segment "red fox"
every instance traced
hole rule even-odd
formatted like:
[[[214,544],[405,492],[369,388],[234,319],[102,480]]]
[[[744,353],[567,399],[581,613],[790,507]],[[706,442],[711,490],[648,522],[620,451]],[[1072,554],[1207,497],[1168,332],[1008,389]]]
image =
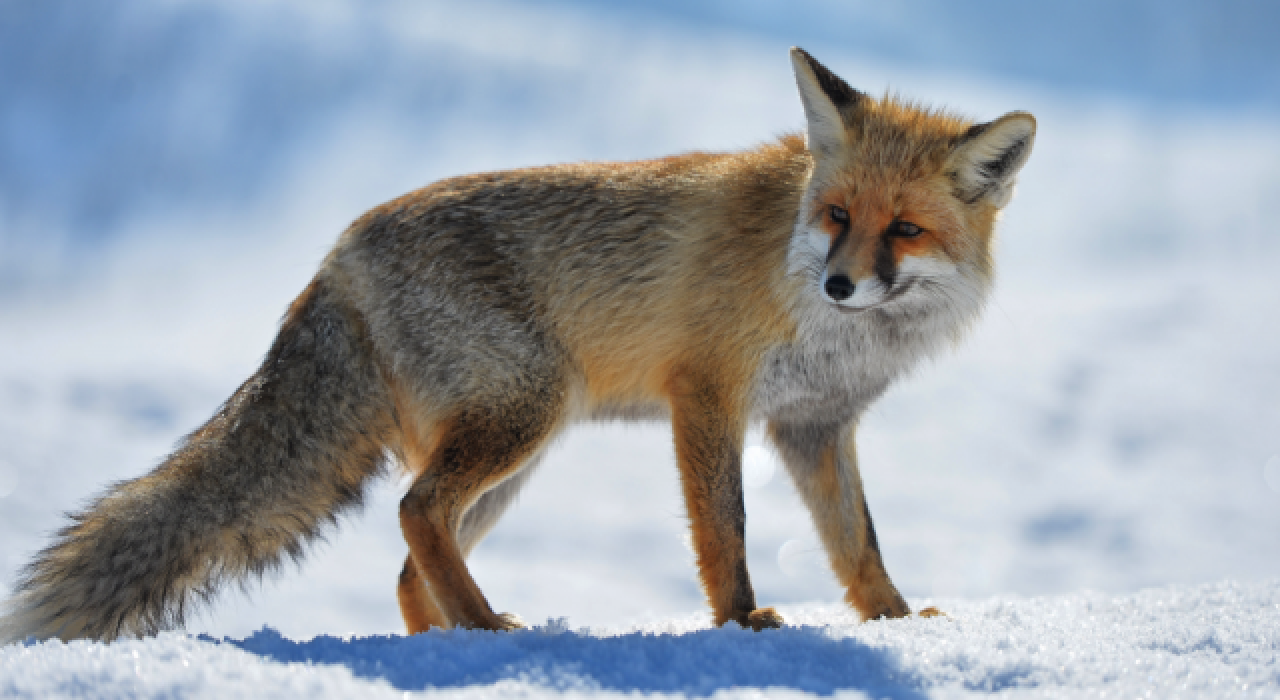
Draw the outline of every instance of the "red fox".
[[[898,376],[957,338],[978,314],[991,287],[993,227],[1033,146],[1037,122],[1021,111],[984,124],[856,90],[798,48],[791,52],[807,130],[739,154],[695,153],[642,162],[576,164],[465,176],[436,183],[381,205],[351,224],[288,312],[261,368],[150,474],[109,488],[25,568],[0,620],[0,642],[36,637],[111,639],[179,626],[192,605],[207,601],[223,584],[260,574],[301,550],[340,510],[357,503],[390,454],[414,477],[398,511],[409,552],[398,580],[397,597],[409,633],[449,626],[498,630],[522,626],[515,615],[494,613],[467,569],[465,558],[505,510],[552,438],[577,421],[621,419],[670,420],[701,582],[718,626],[730,621],[759,630],[784,623],[774,608],[758,607],[745,560],[741,454],[748,425],[764,424],[808,508],[850,605],[865,619],[911,614],[883,566],[856,462],[855,431],[859,416]]]

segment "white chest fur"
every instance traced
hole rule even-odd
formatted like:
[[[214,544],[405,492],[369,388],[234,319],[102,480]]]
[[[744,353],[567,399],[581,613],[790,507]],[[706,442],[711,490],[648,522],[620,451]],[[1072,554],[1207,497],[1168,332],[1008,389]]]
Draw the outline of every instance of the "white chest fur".
[[[772,349],[761,368],[753,394],[754,418],[809,422],[814,421],[844,423],[855,417],[884,392],[890,383],[906,369],[892,351],[877,340],[878,333],[871,329],[881,325],[874,319],[852,319],[833,309],[824,314],[807,314],[809,323],[803,323],[795,343]]]
[[[843,312],[814,293],[797,306],[798,329],[795,342],[772,349],[762,366],[753,391],[753,419],[847,423],[857,417],[897,379],[949,342],[968,319],[971,309],[905,302],[858,313]]]

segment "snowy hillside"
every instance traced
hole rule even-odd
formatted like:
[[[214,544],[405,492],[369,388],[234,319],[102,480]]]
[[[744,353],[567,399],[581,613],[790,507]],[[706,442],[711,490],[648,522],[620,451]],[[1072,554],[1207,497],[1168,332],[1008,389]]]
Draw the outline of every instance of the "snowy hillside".
[[[51,697],[406,697],[420,693],[436,697],[622,697],[638,692],[666,697],[795,697],[805,693],[846,698],[1027,697],[1275,698],[1280,692],[1280,580],[1269,584],[1223,584],[1155,589],[1127,595],[1080,594],[1024,599],[1005,595],[980,602],[940,601],[951,614],[945,618],[881,621],[858,625],[839,607],[791,606],[784,610],[795,626],[759,633],[738,629],[708,629],[702,615],[619,629],[572,629],[561,620],[516,633],[438,631],[419,636],[321,637],[300,643],[267,628],[242,640],[199,638],[170,633],[152,639],[104,645],[55,642],[0,649],[0,697]]]
[[[185,631],[245,641],[218,643],[177,634],[108,646],[58,643],[0,649],[0,696],[386,695],[432,685],[445,693],[742,693],[763,687],[906,698],[1000,692],[1069,696],[1280,696],[1280,118],[1263,108],[1224,109],[1211,99],[1170,103],[1124,98],[1124,75],[1096,94],[1045,82],[909,61],[847,45],[836,26],[807,48],[855,85],[877,94],[887,88],[985,120],[1018,108],[1038,116],[1039,140],[1000,230],[998,290],[985,316],[961,346],[892,389],[861,423],[860,462],[889,574],[914,605],[940,602],[951,618],[852,625],[801,502],[757,432],[750,434],[747,470],[748,558],[758,599],[804,627],[763,634],[706,630],[667,427],[581,426],[554,448],[521,498],[469,562],[495,609],[562,623],[510,636],[455,632],[401,640],[393,589],[406,550],[395,517],[403,482],[389,477],[304,560],[244,593],[229,591]],[[444,176],[531,164],[745,148],[803,123],[786,55],[791,33],[737,32],[688,19],[573,11],[574,3],[369,3],[273,2],[122,3],[85,12],[31,10],[26,25],[0,23],[0,75],[8,84],[0,113],[0,596],[70,511],[114,481],[140,475],[210,414],[260,362],[282,313],[343,227],[369,207]],[[987,46],[981,66],[1012,59]],[[1235,73],[1230,84],[1242,90],[1256,81]],[[1280,76],[1263,55],[1256,71]]]

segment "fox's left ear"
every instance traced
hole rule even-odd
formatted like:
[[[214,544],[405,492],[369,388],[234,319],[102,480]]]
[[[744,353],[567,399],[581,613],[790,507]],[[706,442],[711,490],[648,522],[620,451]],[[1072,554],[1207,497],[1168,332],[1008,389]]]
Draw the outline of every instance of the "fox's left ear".
[[[969,205],[985,199],[998,208],[1003,208],[1011,199],[1016,177],[1031,153],[1036,131],[1036,121],[1031,114],[1024,112],[1012,112],[992,122],[974,125],[959,141],[947,161],[946,171],[954,182],[956,196]]]
[[[792,47],[790,53],[795,77],[806,117],[807,127],[807,143],[810,151],[820,156],[834,156],[842,152],[848,145],[848,135],[846,129],[846,117],[866,96],[852,88],[803,49]]]

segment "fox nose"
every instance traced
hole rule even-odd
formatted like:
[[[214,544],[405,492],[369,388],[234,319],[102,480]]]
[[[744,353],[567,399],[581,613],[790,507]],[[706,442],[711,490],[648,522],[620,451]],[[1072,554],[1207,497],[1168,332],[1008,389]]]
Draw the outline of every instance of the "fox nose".
[[[843,274],[839,274],[828,278],[825,283],[824,288],[827,295],[832,299],[838,302],[847,299],[853,295],[855,290],[855,285],[849,277]]]

